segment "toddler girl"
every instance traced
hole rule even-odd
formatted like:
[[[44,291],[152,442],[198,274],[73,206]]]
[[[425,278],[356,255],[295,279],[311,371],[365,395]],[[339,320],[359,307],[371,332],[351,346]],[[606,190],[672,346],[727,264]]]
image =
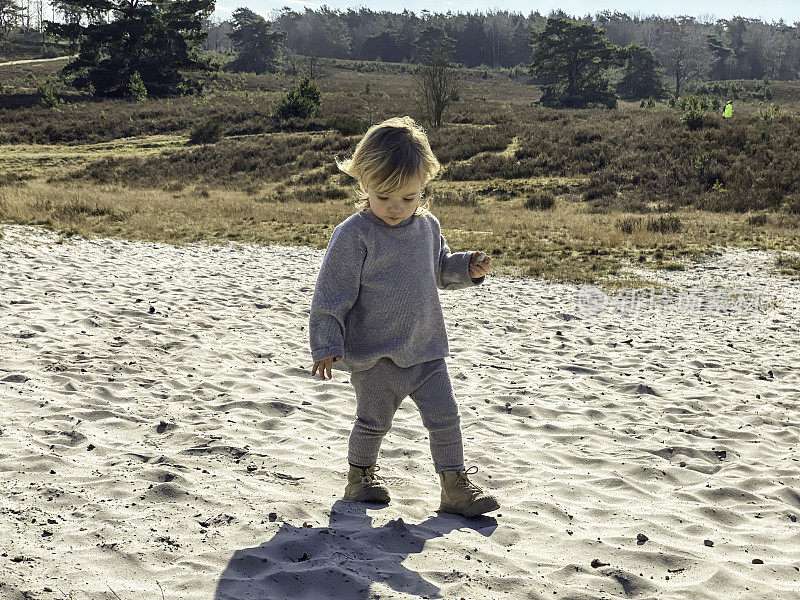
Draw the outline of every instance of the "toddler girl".
[[[402,400],[411,395],[429,433],[432,458],[441,483],[441,510],[473,517],[499,508],[498,501],[467,479],[478,468],[464,469],[460,416],[444,359],[450,353],[437,289],[453,290],[480,284],[490,269],[491,258],[480,252],[450,252],[436,217],[420,204],[424,187],[441,168],[422,129],[409,117],[391,118],[369,129],[349,160],[337,163],[340,169],[358,180],[361,201],[360,210],[336,226],[332,234],[318,276],[310,310],[309,331],[313,366],[311,375],[332,378],[332,367],[350,371],[357,402],[355,423],[349,439],[348,459],[350,466],[344,499],[366,502],[389,502],[389,493],[383,479],[376,474],[380,445]]]

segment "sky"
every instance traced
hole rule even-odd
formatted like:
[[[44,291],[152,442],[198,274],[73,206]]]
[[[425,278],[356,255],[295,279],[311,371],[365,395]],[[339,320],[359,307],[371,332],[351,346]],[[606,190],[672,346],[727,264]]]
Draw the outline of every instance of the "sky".
[[[693,16],[704,21],[713,21],[738,16],[772,22],[782,19],[788,24],[800,21],[800,0],[773,0],[769,2],[755,2],[751,0],[676,0],[671,2],[644,4],[640,1],[628,0],[572,0],[533,2],[529,0],[504,0],[491,4],[478,0],[372,0],[368,3],[339,0],[312,2],[298,0],[217,0],[214,19],[227,19],[235,8],[244,6],[268,18],[285,5],[299,12],[306,7],[316,9],[324,4],[332,9],[341,9],[367,7],[374,11],[402,12],[405,8],[419,15],[424,8],[433,13],[460,12],[484,12],[488,9],[498,9],[527,14],[538,10],[543,16],[558,8],[573,16],[593,15],[604,10],[615,11],[640,16],[657,15],[667,17],[683,15]]]

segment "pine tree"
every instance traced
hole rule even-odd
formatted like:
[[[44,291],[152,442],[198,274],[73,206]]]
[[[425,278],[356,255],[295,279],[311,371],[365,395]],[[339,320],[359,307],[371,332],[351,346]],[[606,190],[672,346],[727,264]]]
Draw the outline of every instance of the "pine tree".
[[[611,90],[603,72],[615,64],[618,59],[619,48],[609,43],[603,31],[592,25],[575,22],[561,16],[549,18],[543,31],[531,33],[534,58],[530,66],[531,73],[541,81],[543,94],[539,102],[545,106],[580,108],[595,105],[615,107],[617,102],[616,94]]]
[[[248,8],[237,8],[232,15],[233,21],[229,37],[238,55],[237,59],[230,64],[228,70],[253,72],[258,74],[277,71],[281,48],[286,37],[286,32],[270,30],[270,25],[264,18]]]
[[[75,13],[87,15],[86,26],[80,22],[58,23],[47,21],[47,32],[69,39],[79,45],[78,57],[61,70],[63,75],[73,75],[73,83],[77,88],[92,89],[97,96],[128,97],[131,76],[138,71],[149,96],[164,96],[198,91],[199,85],[185,81],[181,71],[208,71],[213,69],[210,61],[201,59],[196,55],[196,46],[202,42],[206,35],[202,30],[202,22],[214,10],[214,0],[60,0],[61,5],[69,5]]]

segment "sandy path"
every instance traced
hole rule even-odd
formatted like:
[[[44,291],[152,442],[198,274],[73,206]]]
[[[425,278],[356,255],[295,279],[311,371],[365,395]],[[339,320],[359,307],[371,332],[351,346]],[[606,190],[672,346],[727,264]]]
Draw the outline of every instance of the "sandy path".
[[[22,64],[26,64],[48,62],[63,60],[73,58],[78,55],[73,55],[69,56],[62,56],[50,58],[34,59],[26,59],[16,60],[12,61],[0,62],[0,66],[17,65]]]
[[[462,413],[467,460],[481,468],[474,480],[492,489],[504,504],[499,515],[473,520],[436,513],[438,490],[424,429],[410,400],[403,404],[384,443],[381,461],[395,500],[385,509],[341,502],[354,394],[341,371],[330,383],[311,379],[305,326],[321,252],[301,247],[169,245],[115,240],[67,240],[35,228],[4,226],[0,250],[0,599],[164,598],[169,599],[317,598],[748,599],[797,598],[800,585],[799,369],[800,285],[774,274],[769,252],[731,250],[692,268],[658,275],[681,290],[650,302],[643,296],[610,300],[591,288],[491,276],[482,288],[441,293],[453,356],[447,360]],[[729,294],[748,294],[737,303]]]

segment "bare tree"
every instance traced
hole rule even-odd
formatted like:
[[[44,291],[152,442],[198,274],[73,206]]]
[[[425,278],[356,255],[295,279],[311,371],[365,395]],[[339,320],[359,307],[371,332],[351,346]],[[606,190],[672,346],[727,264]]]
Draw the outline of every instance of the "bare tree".
[[[668,75],[672,76],[675,82],[675,98],[679,97],[682,86],[691,78],[705,78],[713,62],[713,57],[708,47],[706,36],[700,24],[696,22],[694,18],[684,16],[663,21],[659,30],[658,43],[654,53],[664,67]]]
[[[42,44],[44,44],[46,40],[46,35],[44,25],[44,0],[35,0],[35,5],[36,25],[37,31],[41,34],[42,38]]]
[[[461,84],[459,76],[451,61],[454,50],[455,41],[447,36],[441,28],[431,26],[422,31],[414,43],[415,49],[415,58],[420,64],[416,73],[419,86],[421,107],[426,120],[435,129],[442,125],[444,112],[448,105],[457,99],[460,92]]]

